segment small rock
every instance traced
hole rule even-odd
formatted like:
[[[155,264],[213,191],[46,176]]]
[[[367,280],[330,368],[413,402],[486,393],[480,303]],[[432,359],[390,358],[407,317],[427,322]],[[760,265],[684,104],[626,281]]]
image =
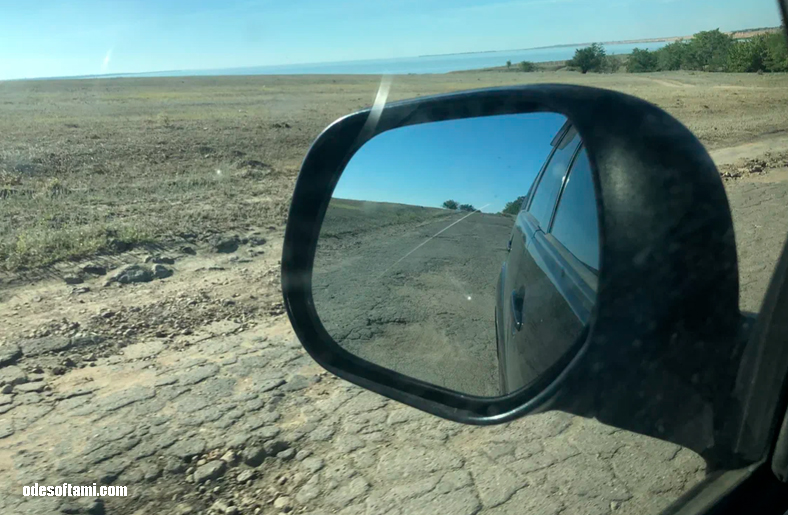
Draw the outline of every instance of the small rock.
[[[193,247],[187,246],[183,246],[179,249],[181,253],[189,255],[196,255],[196,251]]]
[[[263,444],[263,448],[266,454],[270,456],[275,456],[282,452],[286,450],[290,447],[289,443],[283,440],[269,440]]]
[[[35,383],[26,383],[17,385],[15,388],[18,393],[38,393],[44,390],[45,383],[41,382]]]
[[[9,385],[21,384],[28,382],[27,374],[19,367],[15,365],[11,365],[0,369],[0,384]]]
[[[197,468],[194,473],[194,479],[196,483],[202,483],[206,481],[216,479],[222,475],[226,469],[227,465],[223,460],[213,460]]]
[[[274,507],[285,512],[292,511],[293,505],[291,498],[284,496],[279,496],[274,502]]]
[[[266,455],[265,449],[255,446],[251,446],[244,449],[241,455],[244,462],[248,465],[254,467],[259,466],[263,461]]]
[[[237,250],[239,245],[239,241],[237,236],[228,237],[224,236],[216,236],[210,239],[210,243],[214,250],[219,253],[231,253]]]
[[[153,267],[153,275],[155,278],[162,279],[167,278],[173,275],[172,269],[170,269],[160,264],[155,264]]]
[[[83,283],[83,279],[81,276],[74,274],[68,274],[63,277],[63,281],[64,280],[66,284],[72,285],[79,284]]]
[[[93,263],[89,263],[81,267],[81,272],[92,275],[97,275],[101,276],[106,275],[107,271],[106,267]]]
[[[67,372],[65,367],[61,365],[57,365],[51,369],[51,373],[54,375],[63,375]]]
[[[19,345],[25,357],[34,357],[43,354],[65,350],[71,346],[71,342],[68,338],[60,336],[44,336],[46,337],[34,338],[20,341]]]
[[[234,451],[230,450],[228,450],[221,458],[221,460],[226,462],[227,464],[232,465],[237,461],[237,456]]]
[[[295,457],[296,453],[295,449],[291,448],[280,452],[276,454],[277,458],[281,459],[285,461],[289,461]]]
[[[117,272],[113,276],[110,280],[110,282],[117,282],[121,284],[137,283],[142,282],[150,282],[153,278],[153,272],[147,267],[135,264],[131,264],[123,267]]]
[[[71,293],[77,295],[86,293],[90,291],[90,288],[85,286],[86,287],[78,287],[72,288]]]
[[[6,384],[0,389],[0,393],[5,394],[7,395],[12,393],[14,388],[15,387],[11,384]]]
[[[244,483],[254,478],[256,474],[255,470],[253,469],[246,469],[239,473],[237,477],[237,481],[241,483]]]
[[[308,450],[299,450],[295,456],[296,461],[303,461],[310,456],[311,456],[312,452]]]
[[[611,511],[615,511],[620,507],[620,503],[617,501],[611,501],[610,506]]]
[[[22,355],[22,351],[18,345],[12,344],[6,344],[4,345],[0,345],[0,367],[12,364],[18,360]]]
[[[175,515],[190,515],[196,512],[194,508],[188,504],[180,503],[175,507],[174,512]]]

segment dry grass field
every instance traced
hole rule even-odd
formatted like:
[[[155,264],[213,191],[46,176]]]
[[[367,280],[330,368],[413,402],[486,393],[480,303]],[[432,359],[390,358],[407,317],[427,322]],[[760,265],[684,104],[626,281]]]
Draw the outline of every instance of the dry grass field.
[[[289,196],[302,158],[317,134],[335,118],[372,104],[381,78],[373,76],[255,76],[251,77],[162,78],[0,82],[0,216],[0,269],[8,276],[99,253],[113,254],[138,244],[163,244],[255,227],[282,226],[285,222]],[[618,90],[652,101],[685,123],[712,150],[788,129],[788,74],[721,74],[682,72],[647,74],[583,74],[561,71],[532,73],[477,72],[394,77],[389,100],[475,88],[551,82],[573,83]]]

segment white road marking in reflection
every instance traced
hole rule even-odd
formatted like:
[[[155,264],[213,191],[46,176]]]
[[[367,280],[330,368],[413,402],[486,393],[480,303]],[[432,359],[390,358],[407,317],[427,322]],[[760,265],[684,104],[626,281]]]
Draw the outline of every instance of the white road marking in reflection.
[[[434,235],[430,237],[403,256],[394,263],[384,270],[381,275],[385,274],[389,270],[398,264],[416,251],[447,230],[471,216],[476,213],[480,211],[491,204],[488,204],[472,212],[447,226],[439,231]]]

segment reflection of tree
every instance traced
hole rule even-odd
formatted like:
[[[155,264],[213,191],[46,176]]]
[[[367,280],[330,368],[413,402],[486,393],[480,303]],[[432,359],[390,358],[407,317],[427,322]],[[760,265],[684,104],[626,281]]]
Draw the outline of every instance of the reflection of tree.
[[[443,208],[453,210],[467,211],[471,212],[476,210],[474,206],[470,204],[459,204],[453,200],[446,200],[442,205]]]
[[[524,196],[520,196],[516,200],[507,203],[502,211],[503,214],[517,215],[518,211],[519,212],[526,197]]]

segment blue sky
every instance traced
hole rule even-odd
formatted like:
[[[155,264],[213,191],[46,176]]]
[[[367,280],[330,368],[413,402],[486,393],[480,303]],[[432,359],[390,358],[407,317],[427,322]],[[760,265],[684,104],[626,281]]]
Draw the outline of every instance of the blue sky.
[[[533,113],[464,119],[409,126],[384,132],[368,142],[351,158],[334,192],[334,198],[389,202],[434,207],[439,207],[448,199],[471,204],[485,212],[500,212],[506,203],[526,194],[550,150],[550,142],[566,120],[562,115],[551,113]]]
[[[325,0],[30,0],[0,0],[0,79],[190,69],[202,69],[403,57],[437,53],[516,49],[563,43],[629,39],[690,34],[699,30],[718,28],[724,30],[780,24],[776,0]]]

